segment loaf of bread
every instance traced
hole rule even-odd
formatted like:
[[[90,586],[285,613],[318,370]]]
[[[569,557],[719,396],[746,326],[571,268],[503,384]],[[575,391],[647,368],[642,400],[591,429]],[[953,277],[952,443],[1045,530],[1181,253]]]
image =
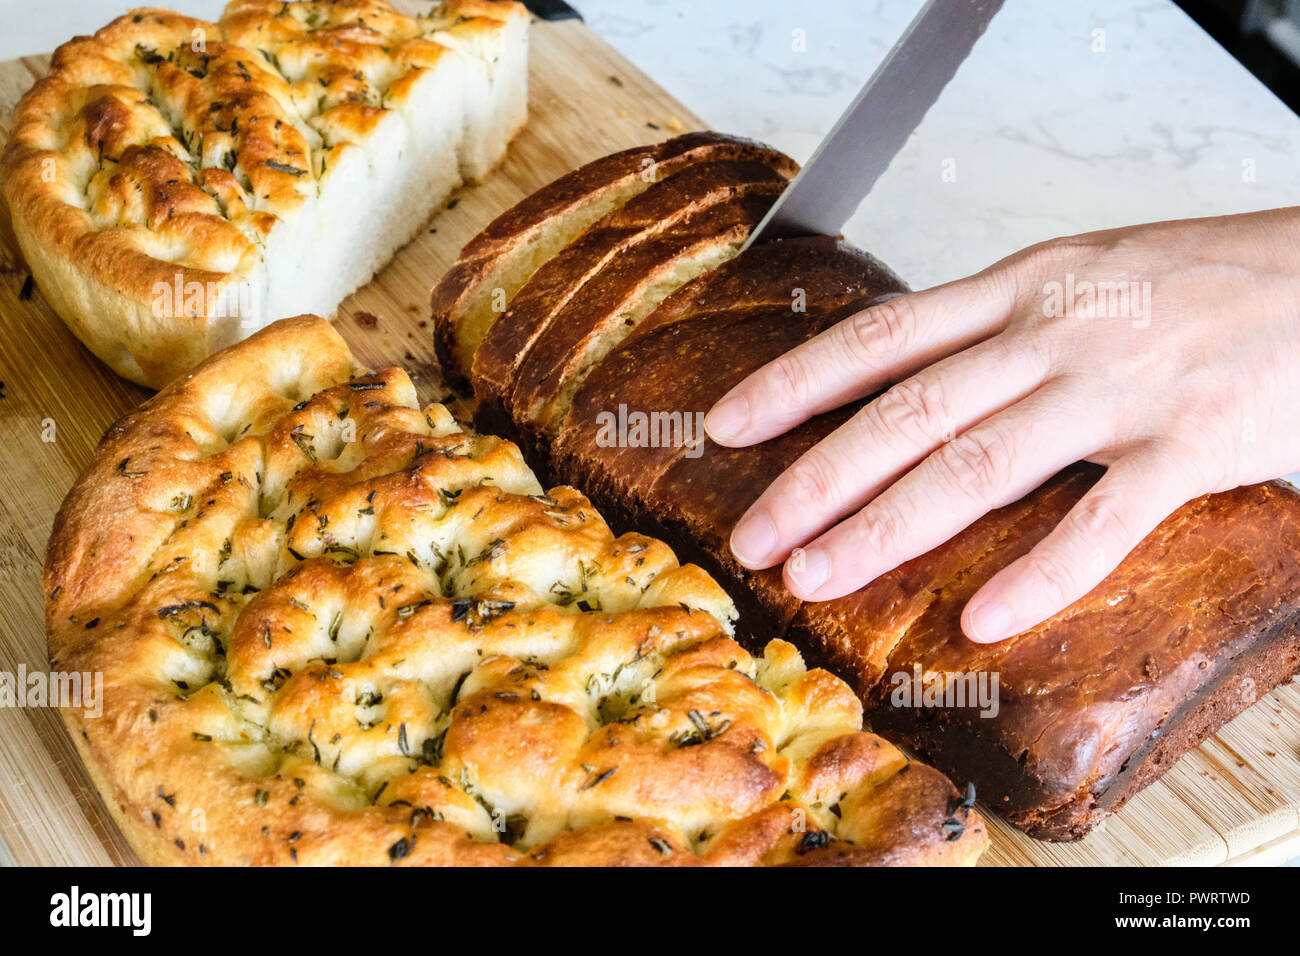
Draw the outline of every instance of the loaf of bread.
[[[734,640],[735,607],[719,585],[657,540],[633,532],[616,537],[581,492],[562,486],[544,491],[512,443],[464,431],[441,405],[418,407],[412,382],[400,368],[365,371],[325,320],[308,316],[279,322],[207,360],[111,428],[54,521],[45,568],[49,646],[55,669],[103,674],[102,714],[64,707],[65,720],[105,803],[136,852],[149,864],[801,865],[972,864],[988,842],[973,796],[862,727],[862,704],[852,688],[824,670],[808,669],[792,644],[774,640],[752,656]]]
[[[88,348],[123,377],[157,388],[215,351],[274,319],[306,312],[332,314],[344,297],[371,278],[465,179],[478,180],[496,164],[526,117],[528,13],[520,3],[489,0],[448,0],[415,17],[399,14],[384,0],[231,0],[217,24],[158,9],[131,10],[91,36],[75,38],[55,51],[50,70],[19,102],[0,172],[17,239],[43,296]]]
[[[861,308],[907,287],[875,259],[827,236],[760,244],[669,290],[657,285],[651,303],[581,301],[582,319],[570,331],[557,324],[535,332],[532,308],[515,308],[535,296],[531,279],[517,288],[486,336],[459,344],[465,355],[492,339],[518,343],[511,369],[543,368],[545,376],[502,379],[472,370],[481,416],[498,430],[522,437],[534,466],[584,489],[612,522],[660,536],[727,585],[740,607],[739,632],[754,641],[783,637],[848,678],[865,700],[871,725],[921,751],[957,778],[974,780],[988,805],[1034,837],[1075,840],[1251,702],[1300,669],[1300,493],[1279,482],[1193,500],[1167,519],[1091,594],[1039,626],[997,645],[975,645],[959,629],[960,609],[979,585],[1042,538],[1096,480],[1098,468],[1075,465],[1024,499],[979,520],[951,541],[841,600],[803,605],[785,591],[778,570],[753,573],[737,565],[726,544],[736,520],[772,479],[861,405],[821,415],[778,438],[748,449],[724,449],[685,431],[730,387],[771,359]],[[601,289],[612,264],[564,249],[529,265],[550,303],[563,300],[567,273],[573,289]],[[547,335],[604,335],[626,313],[634,321],[595,353],[574,339],[569,353],[554,344],[544,360],[531,352]],[[434,304],[452,302],[486,263],[466,256],[434,291]],[[958,685],[997,690],[990,707],[944,695]],[[568,241],[579,249],[620,213],[613,210]],[[545,189],[523,204],[531,222],[546,221]],[[643,429],[610,435],[609,425],[638,417]],[[611,157],[564,178],[572,188]],[[487,229],[507,232],[519,212],[513,209]],[[666,197],[679,171],[656,186]],[[656,150],[681,150],[672,140]],[[927,702],[925,687],[941,690]]]

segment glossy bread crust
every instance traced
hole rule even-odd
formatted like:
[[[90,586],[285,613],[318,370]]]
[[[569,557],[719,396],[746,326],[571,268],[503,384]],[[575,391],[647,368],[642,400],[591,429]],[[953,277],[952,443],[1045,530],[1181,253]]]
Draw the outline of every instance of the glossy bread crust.
[[[563,485],[544,492],[512,443],[463,431],[440,404],[418,408],[412,383],[399,368],[364,372],[325,320],[303,317],[279,322],[206,360],[111,428],[57,516],[46,559],[47,628],[53,669],[104,674],[102,717],[64,708],[65,720],[106,803],[139,856],[150,864],[654,865],[972,863],[987,843],[983,821],[946,778],[861,728],[862,706],[850,687],[822,670],[808,670],[791,644],[775,640],[754,657],[733,638],[734,604],[699,567],[680,565],[667,545],[638,533],[616,537],[582,494]]]

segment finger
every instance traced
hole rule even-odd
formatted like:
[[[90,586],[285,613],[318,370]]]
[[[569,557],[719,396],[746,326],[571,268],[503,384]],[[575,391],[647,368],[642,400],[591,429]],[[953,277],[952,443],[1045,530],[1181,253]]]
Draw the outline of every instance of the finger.
[[[1003,330],[1018,305],[1019,295],[1009,267],[1000,265],[977,275],[929,289],[892,298],[849,317],[751,374],[717,401],[704,420],[708,435],[720,445],[743,446],[760,442],[784,432],[811,417],[873,393],[886,385]]]
[[[994,575],[968,602],[961,617],[962,630],[970,639],[982,643],[997,642],[1035,626],[1086,595],[1109,574],[1142,539],[1179,506],[1201,493],[1195,482],[1193,469],[1182,467],[1173,456],[1150,451],[1135,452],[1118,460],[1034,549]]]
[[[1095,409],[1085,414],[1081,398],[1072,386],[1055,382],[1041,388],[1021,402],[977,424],[940,447],[864,507],[793,555],[786,563],[785,581],[792,593],[805,600],[824,601],[850,593],[884,573],[944,543],[986,513],[1017,500],[1064,467],[1085,457],[1107,441],[1110,415]]]
[[[779,563],[793,549],[864,506],[872,498],[955,435],[1033,392],[1051,370],[1048,356],[1025,340],[997,336],[925,369],[890,389],[804,454],[769,486],[748,510],[732,533],[732,548],[741,564],[755,569]]]

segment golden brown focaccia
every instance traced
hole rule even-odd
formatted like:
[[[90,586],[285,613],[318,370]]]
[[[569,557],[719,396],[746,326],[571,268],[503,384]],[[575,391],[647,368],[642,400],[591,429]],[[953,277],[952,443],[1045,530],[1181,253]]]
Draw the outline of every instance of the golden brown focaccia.
[[[46,560],[47,624],[54,669],[104,674],[101,717],[65,707],[65,720],[109,809],[138,854],[150,864],[972,864],[988,841],[982,820],[946,778],[861,728],[862,705],[846,685],[823,670],[808,670],[791,644],[774,640],[756,660],[733,639],[734,605],[714,580],[657,540],[633,533],[616,538],[581,493],[564,486],[544,492],[511,443],[462,431],[442,405],[419,408],[411,381],[397,368],[365,373],[325,320],[304,316],[279,322],[210,358],[111,428],[57,516]]]
[[[415,18],[397,13],[385,0],[287,1],[232,0],[216,24],[157,9],[135,9],[89,37],[78,37],[55,51],[50,72],[20,100],[0,170],[18,241],[45,298],[89,348],[122,376],[156,388],[272,319],[305,312],[330,313],[389,260],[463,179],[478,180],[496,163],[527,115],[527,11],[520,3],[450,0]]]

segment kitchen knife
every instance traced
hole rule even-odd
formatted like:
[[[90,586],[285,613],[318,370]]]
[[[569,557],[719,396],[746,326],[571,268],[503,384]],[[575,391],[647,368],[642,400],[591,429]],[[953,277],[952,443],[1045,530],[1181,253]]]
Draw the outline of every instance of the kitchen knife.
[[[580,13],[563,0],[524,0],[526,6],[533,15],[543,20],[554,21],[573,19],[583,21]]]
[[[929,0],[798,174],[750,236],[745,245],[782,237],[818,234],[837,235],[956,72],[1004,0]]]

